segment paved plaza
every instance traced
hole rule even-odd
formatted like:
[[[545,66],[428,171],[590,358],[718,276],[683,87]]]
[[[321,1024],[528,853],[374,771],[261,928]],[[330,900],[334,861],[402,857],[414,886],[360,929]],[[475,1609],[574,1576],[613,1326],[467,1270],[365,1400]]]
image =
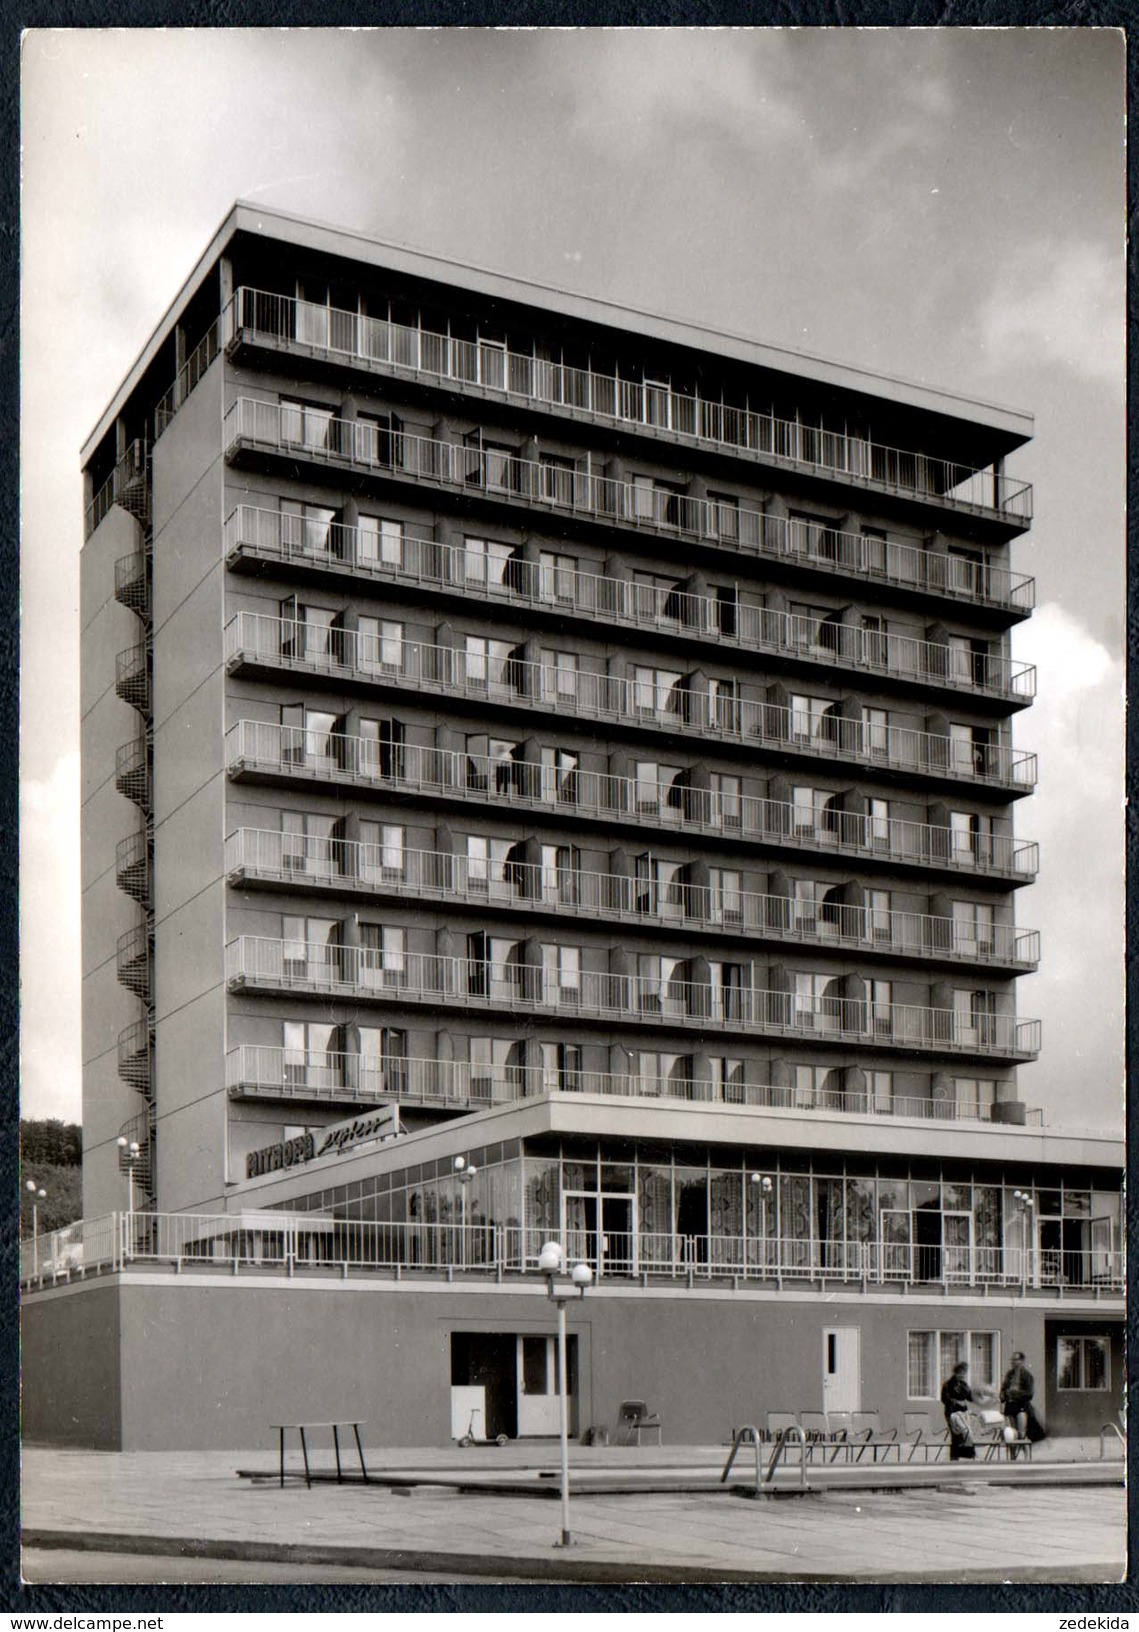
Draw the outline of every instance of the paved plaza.
[[[723,1447],[584,1452],[574,1448],[573,1549],[557,1548],[561,1509],[537,1471],[556,1468],[556,1446],[373,1452],[376,1471],[404,1484],[276,1482],[272,1449],[230,1453],[107,1453],[27,1448],[23,1460],[22,1523],[35,1581],[82,1579],[76,1553],[92,1552],[92,1581],[210,1580],[209,1560],[245,1561],[244,1580],[276,1580],[279,1563],[308,1568],[314,1581],[340,1578],[341,1569],[385,1572],[374,1579],[648,1581],[1119,1581],[1125,1572],[1125,1495],[1118,1458],[1110,1468],[1091,1459],[1028,1469],[941,1465],[900,1489],[906,1471],[886,1470],[802,1497],[746,1500],[718,1486]],[[172,1560],[167,1576],[155,1575],[154,1555]],[[530,1480],[534,1494],[509,1494],[504,1488]],[[238,1478],[237,1469],[264,1470],[265,1478]],[[51,1576],[52,1552],[61,1553],[61,1576]],[[215,1579],[235,1579],[224,1562]],[[181,1577],[177,1559],[193,1559]]]

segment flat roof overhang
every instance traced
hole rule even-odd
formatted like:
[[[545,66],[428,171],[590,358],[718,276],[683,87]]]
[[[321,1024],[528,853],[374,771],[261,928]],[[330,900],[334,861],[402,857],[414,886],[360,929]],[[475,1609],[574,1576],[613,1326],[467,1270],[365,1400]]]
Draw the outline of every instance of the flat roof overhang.
[[[938,439],[940,456],[983,467],[1030,440],[1035,430],[1032,414],[926,385],[632,308],[519,279],[429,253],[390,244],[356,231],[239,201],[234,204],[152,334],[83,447],[84,465],[111,425],[210,268],[236,237],[275,242],[350,262],[388,270],[437,286],[440,291],[466,290],[515,310],[549,314],[610,331],[614,337],[634,335],[753,368],[775,380],[811,382],[821,393],[849,397],[852,412],[885,412],[887,428],[905,421]]]
[[[284,1172],[238,1183],[227,1197],[227,1211],[272,1205],[322,1189],[355,1182],[362,1178],[470,1153],[471,1149],[505,1141],[555,1135],[680,1144],[695,1143],[820,1154],[910,1157],[1000,1163],[1029,1171],[1038,1167],[1068,1167],[1123,1171],[1124,1141],[1096,1132],[1066,1133],[1027,1127],[936,1123],[923,1119],[892,1118],[888,1127],[881,1117],[766,1110],[761,1114],[728,1105],[707,1105],[696,1111],[686,1102],[615,1100],[605,1095],[582,1094],[538,1096],[516,1104],[494,1107],[358,1151],[320,1158]]]

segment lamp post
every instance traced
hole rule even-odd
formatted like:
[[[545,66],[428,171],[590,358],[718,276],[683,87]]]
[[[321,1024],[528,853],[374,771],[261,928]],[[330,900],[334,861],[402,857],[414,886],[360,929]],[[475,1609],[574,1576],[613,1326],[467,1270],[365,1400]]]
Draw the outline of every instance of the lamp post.
[[[460,1155],[455,1157],[453,1167],[460,1185],[460,1208],[461,1212],[460,1235],[460,1266],[467,1267],[467,1238],[466,1234],[467,1214],[467,1191],[477,1176],[478,1170],[474,1164],[468,1163],[467,1159]]]
[[[575,1293],[582,1298],[592,1281],[592,1270],[587,1264],[577,1263],[570,1272],[571,1286],[557,1284],[556,1277],[564,1271],[565,1255],[560,1243],[550,1241],[543,1245],[539,1255],[539,1269],[547,1277],[548,1297],[555,1303],[558,1313],[558,1346],[560,1425],[561,1489],[562,1520],[560,1546],[567,1547],[573,1544],[569,1524],[568,1407],[567,1345],[566,1332],[566,1303]]]
[[[38,1202],[48,1199],[46,1189],[37,1186],[36,1181],[29,1179],[26,1183],[26,1188],[32,1199],[32,1236],[33,1258],[33,1278],[38,1278]]]
[[[759,1196],[761,1231],[762,1238],[766,1243],[766,1201],[773,1189],[772,1181],[769,1175],[752,1172],[750,1176],[750,1184],[754,1187]],[[766,1270],[766,1262],[762,1267]]]
[[[1019,1209],[1021,1221],[1022,1249],[1022,1293],[1026,1290],[1028,1278],[1028,1223],[1034,1207],[1034,1197],[1028,1192],[1016,1190],[1013,1198]]]

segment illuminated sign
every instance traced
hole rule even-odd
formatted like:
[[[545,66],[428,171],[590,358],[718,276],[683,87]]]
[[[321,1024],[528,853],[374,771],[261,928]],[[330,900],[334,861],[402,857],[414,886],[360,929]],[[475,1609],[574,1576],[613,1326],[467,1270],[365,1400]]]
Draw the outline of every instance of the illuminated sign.
[[[247,1153],[246,1160],[246,1177],[251,1178],[287,1168],[311,1160],[315,1153],[315,1142],[312,1134],[307,1132],[293,1138]]]
[[[366,1114],[316,1131],[306,1133],[246,1154],[246,1178],[253,1178],[290,1168],[326,1154],[338,1155],[360,1144],[389,1137],[399,1133],[398,1105],[382,1105]]]

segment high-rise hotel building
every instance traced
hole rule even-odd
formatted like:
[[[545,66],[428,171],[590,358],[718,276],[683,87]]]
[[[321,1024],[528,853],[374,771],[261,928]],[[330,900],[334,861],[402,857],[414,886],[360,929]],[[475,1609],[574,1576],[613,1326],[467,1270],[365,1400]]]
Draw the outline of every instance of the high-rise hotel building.
[[[1014,472],[1030,416],[236,205],[83,449],[87,508],[83,567],[84,1205],[89,1222],[134,1202],[130,1261],[115,1269],[124,1300],[173,1256],[182,1307],[210,1325],[211,1270],[232,1259],[225,1327],[256,1347],[275,1295],[290,1298],[305,1337],[279,1373],[357,1351],[380,1417],[413,1439],[443,1438],[479,1388],[487,1432],[545,1432],[553,1381],[536,1255],[550,1237],[594,1268],[595,1288],[575,1309],[571,1385],[578,1428],[609,1420],[624,1396],[649,1397],[676,1438],[701,1438],[770,1409],[919,1410],[960,1355],[992,1382],[1015,1346],[1034,1354],[1053,1415],[1098,1426],[1121,1387],[1120,1144],[1045,1128],[1016,1079],[1040,1048],[1040,1024],[1019,1014],[1015,986],[1041,953],[1019,910],[1038,855],[1014,818],[1038,771],[1012,731],[1037,675],[1010,654],[1010,630],[1032,613],[1034,586],[1011,559],[1031,520],[1032,490]],[[322,1316],[297,1314],[297,1276],[325,1289]]]

